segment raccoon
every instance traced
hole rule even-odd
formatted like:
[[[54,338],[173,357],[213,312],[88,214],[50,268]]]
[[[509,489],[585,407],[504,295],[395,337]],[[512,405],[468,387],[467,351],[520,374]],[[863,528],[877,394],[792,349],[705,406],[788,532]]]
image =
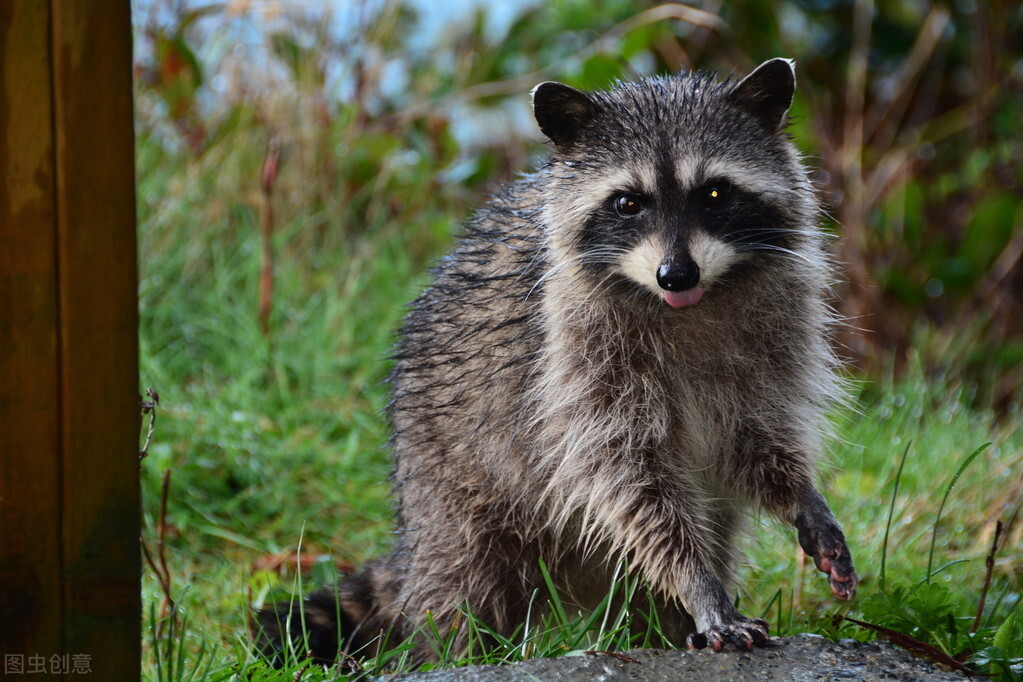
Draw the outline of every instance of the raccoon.
[[[769,643],[768,623],[741,615],[726,591],[736,559],[736,537],[749,510],[765,510],[797,528],[800,545],[825,574],[837,598],[852,599],[858,582],[844,534],[814,483],[815,463],[828,429],[824,414],[842,395],[829,335],[835,322],[826,301],[832,270],[818,225],[819,211],[805,168],[785,129],[796,83],[793,62],[774,58],[737,82],[693,73],[619,84],[607,91],[586,93],[556,82],[541,83],[532,92],[535,119],[553,146],[547,165],[502,190],[466,227],[456,247],[436,268],[434,283],[413,302],[399,333],[390,380],[398,530],[394,552],[294,606],[283,604],[259,614],[259,648],[272,657],[294,637],[323,663],[364,648],[385,632],[393,643],[418,632],[455,630],[455,650],[469,641],[458,610],[465,605],[498,634],[509,635],[525,620],[534,592],[547,593],[541,559],[564,602],[591,609],[607,594],[617,568],[625,564],[648,585],[668,644],[748,650]],[[428,642],[416,642],[421,661],[436,657]]]

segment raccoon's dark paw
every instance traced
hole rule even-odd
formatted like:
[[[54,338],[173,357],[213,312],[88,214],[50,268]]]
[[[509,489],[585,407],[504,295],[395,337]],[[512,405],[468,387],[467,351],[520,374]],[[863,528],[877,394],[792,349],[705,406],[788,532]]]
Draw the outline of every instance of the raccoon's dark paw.
[[[737,622],[710,628],[703,632],[688,635],[687,644],[688,649],[703,649],[709,646],[715,651],[721,651],[727,644],[731,644],[740,650],[749,651],[755,646],[764,647],[770,642],[768,622],[760,619],[743,619]]]
[[[799,530],[799,541],[807,555],[812,557],[817,568],[828,575],[829,585],[835,596],[841,600],[850,600],[855,596],[858,580],[853,564],[851,554],[841,530],[836,524],[831,523],[817,527],[802,529]]]
[[[829,586],[836,597],[841,600],[850,600],[855,596],[858,582],[848,547],[843,544],[830,548],[832,549],[819,548],[818,554],[815,558],[815,563],[820,570],[828,574]]]

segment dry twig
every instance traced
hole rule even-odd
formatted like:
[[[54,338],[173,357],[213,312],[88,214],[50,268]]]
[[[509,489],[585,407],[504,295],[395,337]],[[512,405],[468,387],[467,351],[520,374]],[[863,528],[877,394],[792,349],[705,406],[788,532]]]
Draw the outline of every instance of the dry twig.
[[[985,577],[974,622],[971,628],[971,633],[976,633],[979,627],[992,577],[996,554],[1000,538],[1002,534],[1004,526],[1002,521],[998,519],[993,539],[991,549],[985,561],[986,569]]]
[[[274,222],[272,197],[281,162],[281,144],[279,138],[271,133],[261,175],[261,193],[262,198],[260,215],[262,244],[259,297],[259,323],[262,334],[267,337],[270,331],[269,322],[272,305],[274,257],[272,241]]]
[[[975,671],[936,647],[916,639],[904,633],[881,626],[852,618],[848,616],[842,616],[846,620],[876,633],[879,639],[890,642],[909,651],[930,659],[944,666],[963,672],[968,675],[976,675]]]
[[[145,560],[155,575],[159,583],[162,595],[159,621],[156,625],[158,638],[162,636],[164,624],[175,608],[175,603],[171,593],[172,578],[166,561],[165,544],[165,539],[167,524],[166,520],[168,496],[170,484],[171,472],[168,468],[163,474],[161,503],[157,526],[156,555],[155,560],[144,539],[140,540]]]
[[[146,395],[149,400],[143,400],[140,395],[140,411],[143,416],[149,413],[150,419],[146,437],[143,447],[139,451],[139,459],[140,461],[148,455],[148,450],[155,430],[156,412],[156,408],[159,403],[159,395],[154,389],[146,388]]]
[[[586,650],[584,653],[588,655],[606,655],[627,663],[631,663],[640,664],[640,661],[624,654],[612,651],[602,650]]]

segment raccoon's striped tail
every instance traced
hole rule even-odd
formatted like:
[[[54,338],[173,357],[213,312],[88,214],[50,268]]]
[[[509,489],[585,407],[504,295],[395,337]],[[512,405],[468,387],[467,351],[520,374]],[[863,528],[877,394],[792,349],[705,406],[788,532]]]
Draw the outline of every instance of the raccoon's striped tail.
[[[257,652],[276,668],[280,668],[293,661],[312,660],[325,666],[332,666],[348,655],[361,649],[378,633],[369,629],[370,614],[374,611],[374,601],[368,577],[363,573],[343,578],[335,588],[321,588],[299,600],[283,601],[259,611],[251,625],[252,637]]]

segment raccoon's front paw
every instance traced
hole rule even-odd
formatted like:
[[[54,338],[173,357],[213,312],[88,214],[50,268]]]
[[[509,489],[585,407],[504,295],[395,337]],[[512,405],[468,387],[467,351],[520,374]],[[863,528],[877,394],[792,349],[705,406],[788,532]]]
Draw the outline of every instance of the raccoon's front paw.
[[[749,619],[743,618],[736,622],[709,628],[705,631],[689,635],[687,639],[687,645],[689,649],[703,649],[709,646],[715,651],[721,651],[728,643],[743,651],[750,651],[754,646],[765,647],[770,642],[768,622],[760,619]]]
[[[799,531],[799,541],[805,553],[813,558],[817,568],[828,575],[829,585],[835,596],[842,600],[851,600],[855,595],[858,581],[853,564],[851,554],[841,530],[836,523],[827,523],[819,526],[801,527]]]

